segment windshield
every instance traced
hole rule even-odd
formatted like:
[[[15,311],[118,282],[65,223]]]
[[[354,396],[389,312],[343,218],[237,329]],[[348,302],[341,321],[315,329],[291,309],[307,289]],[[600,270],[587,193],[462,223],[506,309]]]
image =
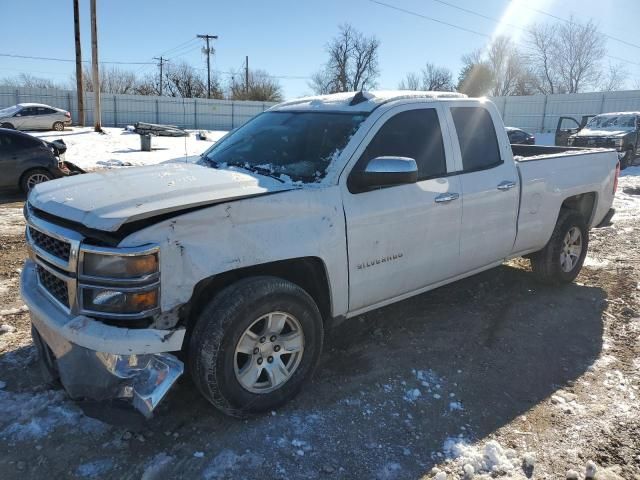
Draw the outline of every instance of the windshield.
[[[618,115],[612,114],[610,115],[598,115],[589,120],[586,126],[590,129],[624,129],[635,128],[635,115]]]
[[[16,106],[6,108],[0,110],[0,117],[4,117],[13,115],[14,114],[20,110],[20,107]]]
[[[342,150],[365,118],[365,114],[314,112],[266,112],[256,117],[218,142],[203,154],[205,160],[213,163],[215,167],[236,166],[281,177],[290,177],[293,181],[316,182],[324,178],[328,167]]]

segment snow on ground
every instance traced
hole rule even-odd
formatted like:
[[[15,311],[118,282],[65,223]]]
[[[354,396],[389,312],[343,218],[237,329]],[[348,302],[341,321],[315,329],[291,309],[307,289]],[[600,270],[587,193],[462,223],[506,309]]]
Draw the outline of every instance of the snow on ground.
[[[63,132],[28,132],[44,140],[51,141],[62,138],[68,147],[64,158],[86,170],[93,170],[101,168],[108,168],[157,164],[169,161],[193,161],[212,144],[227,133],[224,131],[206,131],[207,140],[199,140],[196,135],[197,131],[189,131],[190,135],[186,137],[152,137],[152,152],[140,152],[140,136],[133,132],[119,128],[104,128],[104,134],[94,132],[92,127],[74,127]]]

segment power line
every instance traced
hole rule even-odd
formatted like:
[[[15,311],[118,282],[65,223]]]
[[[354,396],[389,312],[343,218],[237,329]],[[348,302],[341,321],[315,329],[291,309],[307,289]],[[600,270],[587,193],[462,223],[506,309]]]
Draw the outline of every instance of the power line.
[[[370,2],[376,4],[395,10],[414,16],[447,26],[460,30],[487,38],[491,38],[490,35],[473,30],[441,20],[422,14],[409,10],[393,5],[377,0],[367,0]]]
[[[464,27],[446,22],[409,10],[376,0],[368,0],[369,2],[373,3],[414,16],[429,20],[461,30],[488,38],[492,38],[491,35],[468,29]],[[442,0],[431,0],[442,4],[491,21],[496,23],[505,25],[528,33],[530,30],[516,25],[505,23],[498,19],[483,14],[476,11],[464,8]],[[635,62],[606,54],[605,57],[635,65],[640,66],[640,63]]]
[[[173,52],[174,50],[178,50],[183,47],[193,42],[198,40],[197,37],[193,37],[188,40],[161,53],[160,56],[164,56],[169,54],[169,52]]]
[[[560,17],[555,15],[536,8],[531,7],[517,2],[518,4],[527,9],[555,19],[561,21],[565,23],[572,23],[571,20]],[[610,39],[624,44],[632,47],[640,49],[640,45],[632,43],[623,39],[604,33],[603,34],[604,36]],[[439,1],[435,0],[433,1]]]
[[[66,59],[50,57],[46,57],[32,56],[12,54],[4,53],[0,53],[0,57],[4,57],[24,59],[41,60],[50,61],[67,62],[71,62],[75,63],[75,59]],[[155,65],[151,62],[134,62],[112,61],[101,61],[101,64],[131,65]],[[87,60],[83,60],[82,63],[91,63]]]

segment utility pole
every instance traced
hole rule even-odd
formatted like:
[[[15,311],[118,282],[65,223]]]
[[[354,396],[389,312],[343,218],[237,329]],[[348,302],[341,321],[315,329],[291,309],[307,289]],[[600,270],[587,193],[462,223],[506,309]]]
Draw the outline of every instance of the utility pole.
[[[80,37],[79,3],[79,0],[73,0],[74,18],[75,49],[76,71],[77,104],[78,108],[78,123],[80,126],[84,126],[85,119],[84,104],[83,79],[81,46]]]
[[[245,59],[245,94],[249,95],[248,94],[249,90],[249,65],[248,56],[246,56]]]
[[[162,96],[163,80],[163,65],[164,63],[170,61],[162,56],[159,57],[153,57],[153,59],[159,60],[159,73],[160,77],[159,78],[159,95]]]
[[[218,35],[201,34],[203,35],[197,35],[198,39],[199,38],[205,39],[206,43],[206,47],[203,53],[207,54],[207,98],[211,98],[210,93],[211,95],[211,87],[210,64],[210,56],[211,52],[210,43],[210,39],[218,39]]]
[[[99,69],[98,64],[98,52],[97,23],[96,0],[90,0],[91,28],[92,60],[92,75],[94,99],[94,130],[97,132],[102,132],[101,123],[100,85]]]

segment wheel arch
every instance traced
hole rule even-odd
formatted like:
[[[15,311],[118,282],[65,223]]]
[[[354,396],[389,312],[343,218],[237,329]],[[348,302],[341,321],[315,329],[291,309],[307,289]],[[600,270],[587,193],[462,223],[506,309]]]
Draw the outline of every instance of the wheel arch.
[[[190,324],[198,315],[209,301],[223,288],[235,282],[248,277],[257,276],[273,276],[287,280],[303,288],[315,301],[325,322],[332,318],[333,309],[331,291],[326,266],[320,257],[301,257],[290,259],[270,262],[228,271],[205,278],[199,281],[195,286],[190,300],[181,310],[181,321],[190,329]]]
[[[574,210],[581,214],[589,227],[593,221],[593,217],[595,213],[597,204],[597,196],[596,192],[587,192],[568,197],[562,202],[560,210],[558,213],[558,219],[563,209],[569,209]]]

